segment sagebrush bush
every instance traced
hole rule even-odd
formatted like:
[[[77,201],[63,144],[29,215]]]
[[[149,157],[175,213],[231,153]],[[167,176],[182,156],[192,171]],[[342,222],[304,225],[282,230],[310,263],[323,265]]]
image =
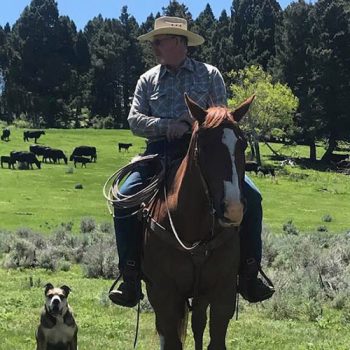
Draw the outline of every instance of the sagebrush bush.
[[[89,233],[95,230],[97,226],[95,221],[93,218],[89,217],[83,217],[80,224],[80,231],[83,233]]]
[[[327,214],[322,217],[322,221],[327,222],[332,222],[333,219],[331,215]]]
[[[283,224],[283,232],[287,234],[294,235],[298,235],[299,233],[299,231],[293,223],[293,221],[292,220],[288,220],[287,223]]]
[[[289,234],[273,235],[264,228],[263,237],[263,265],[266,269],[267,274],[275,284],[276,292],[272,298],[264,303],[261,310],[274,319],[292,319],[319,322],[320,326],[324,322],[322,313],[325,306],[341,311],[343,323],[350,323],[350,234],[333,234],[326,232],[315,232],[307,234]],[[62,225],[49,236],[36,233],[24,228],[14,232],[0,232],[0,252],[2,256],[3,266],[7,268],[28,268],[39,267],[54,271],[58,270],[69,271],[72,264],[81,263],[86,277],[115,279],[118,273],[118,259],[113,228],[111,224],[102,224],[97,226],[93,220],[84,218],[84,230],[78,234],[73,234],[69,226]],[[153,310],[146,299],[141,304],[141,308],[144,312]],[[101,303],[108,305],[108,301],[105,296],[101,297]],[[293,226],[290,220],[287,231]]]

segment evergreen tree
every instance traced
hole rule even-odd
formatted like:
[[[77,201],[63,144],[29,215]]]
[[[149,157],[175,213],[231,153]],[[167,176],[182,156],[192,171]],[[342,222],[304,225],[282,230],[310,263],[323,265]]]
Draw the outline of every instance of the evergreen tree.
[[[223,10],[219,18],[217,25],[216,30],[213,35],[212,43],[213,47],[212,56],[212,64],[220,70],[224,77],[227,86],[229,86],[231,81],[230,77],[227,73],[236,68],[233,61],[233,42],[231,32],[231,23],[230,19],[225,10]]]
[[[314,90],[312,89],[313,77],[313,64],[310,50],[312,43],[310,13],[313,5],[305,3],[305,0],[300,0],[292,4],[285,8],[283,22],[276,39],[276,51],[275,76],[289,85],[299,100],[299,110],[296,116],[295,121],[298,127],[298,132],[294,136],[297,141],[305,143],[310,146],[310,160],[316,160],[316,140],[321,133],[322,125],[322,121],[317,112]]]
[[[312,29],[313,41],[312,53],[313,57],[313,84],[318,101],[318,109],[325,125],[324,131],[324,135],[328,140],[328,147],[323,157],[324,159],[328,159],[329,155],[333,152],[339,140],[349,140],[350,130],[350,120],[348,110],[348,102],[350,98],[350,28],[349,13],[346,7],[346,1],[340,0],[320,0],[314,5],[311,15],[313,23]]]
[[[266,70],[271,63],[270,61],[275,55],[275,44],[274,44],[276,28],[281,20],[282,11],[279,3],[275,0],[233,0],[232,7],[232,21],[233,27],[232,31],[234,43],[234,57],[235,65],[238,69],[249,64],[259,64]]]
[[[129,112],[132,95],[139,77],[144,70],[144,66],[142,58],[142,50],[137,38],[139,31],[139,27],[134,17],[127,13],[127,6],[123,6],[120,20],[122,27],[123,46],[122,47],[122,63],[119,78],[119,80],[122,85],[122,120],[123,126],[128,126],[127,117]]]
[[[174,16],[184,18],[187,20],[188,25],[189,29],[193,26],[193,21],[192,14],[188,11],[188,7],[184,4],[180,4],[177,0],[170,0],[168,6],[166,7],[162,7],[163,15],[164,16]]]
[[[123,28],[119,20],[103,19],[100,15],[89,22],[85,28],[91,55],[91,69],[90,73],[91,79],[91,102],[89,108],[93,116],[100,117],[106,117],[111,116],[116,125],[116,119],[121,117],[122,113],[122,89],[121,82],[116,79],[120,75],[123,40],[122,35]]]
[[[70,96],[69,90],[71,75],[71,69],[74,62],[74,52],[73,48],[74,38],[76,32],[74,24],[67,18],[59,18],[57,6],[54,0],[32,0],[31,4],[24,10],[13,29],[13,44],[20,57],[11,62],[8,85],[6,89],[8,106],[14,113],[23,112],[29,116],[29,120],[36,126],[43,124],[50,127],[66,125],[69,115],[68,105]]]
[[[156,61],[153,52],[152,48],[149,42],[143,42],[142,44],[141,42],[142,56],[143,64],[145,68],[145,70],[147,70],[156,65]],[[141,35],[145,34],[153,30],[155,18],[152,13],[147,17],[147,18],[145,22],[140,25],[139,30],[138,36]],[[159,12],[158,14],[158,18],[160,16]]]
[[[203,62],[212,63],[213,59],[213,53],[214,49],[213,44],[213,37],[215,32],[217,28],[217,22],[215,18],[211,8],[209,4],[207,4],[204,10],[199,15],[195,21],[193,28],[192,28],[194,32],[202,36],[205,40],[204,44],[196,48],[192,55],[192,57],[198,60]]]

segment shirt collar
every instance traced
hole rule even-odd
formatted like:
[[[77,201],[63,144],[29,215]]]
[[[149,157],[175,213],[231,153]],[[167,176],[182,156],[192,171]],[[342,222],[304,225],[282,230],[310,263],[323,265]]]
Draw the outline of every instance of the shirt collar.
[[[195,71],[194,70],[194,65],[193,60],[188,57],[186,57],[184,61],[179,70],[181,70],[185,69],[190,71],[191,72]],[[160,66],[159,79],[162,79],[165,74],[170,72],[168,68],[164,65],[162,65]]]

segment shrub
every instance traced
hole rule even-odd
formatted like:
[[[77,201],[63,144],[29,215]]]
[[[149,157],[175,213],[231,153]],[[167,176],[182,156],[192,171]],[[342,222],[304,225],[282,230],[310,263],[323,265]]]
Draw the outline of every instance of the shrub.
[[[93,218],[87,217],[83,217],[80,224],[80,231],[83,233],[89,233],[95,230],[96,228],[96,224]]]
[[[332,222],[332,216],[328,214],[327,214],[322,217],[322,221],[327,222]]]
[[[283,229],[284,233],[291,235],[298,235],[299,233],[299,232],[295,225],[294,225],[292,220],[288,220],[287,223],[283,224]]]

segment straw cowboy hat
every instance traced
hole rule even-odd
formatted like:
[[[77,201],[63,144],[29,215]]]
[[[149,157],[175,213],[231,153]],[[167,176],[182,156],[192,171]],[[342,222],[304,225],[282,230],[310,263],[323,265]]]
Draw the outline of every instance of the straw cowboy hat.
[[[188,46],[197,46],[203,44],[204,38],[201,36],[192,32],[187,29],[187,22],[184,18],[165,16],[164,17],[160,17],[155,20],[154,26],[154,30],[138,37],[138,41],[152,41],[155,35],[178,35],[187,37],[188,41]]]

